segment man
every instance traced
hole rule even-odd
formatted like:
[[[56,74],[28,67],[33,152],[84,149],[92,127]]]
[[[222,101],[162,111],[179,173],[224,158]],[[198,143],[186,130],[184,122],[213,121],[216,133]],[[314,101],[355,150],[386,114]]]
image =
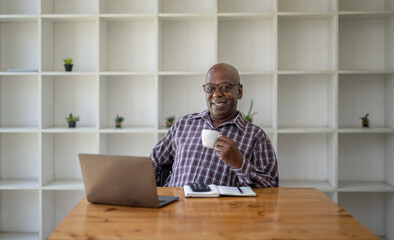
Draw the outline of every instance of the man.
[[[203,89],[205,93],[207,109],[201,113],[189,114],[179,118],[154,148],[151,154],[152,161],[157,181],[161,167],[165,164],[173,163],[172,172],[164,185],[170,187],[182,187],[188,183],[195,182],[228,186],[277,187],[279,181],[277,159],[271,143],[268,137],[262,129],[244,120],[237,110],[237,100],[242,98],[243,90],[238,72],[232,65],[220,63],[211,67],[207,73]],[[201,140],[201,133],[203,129],[213,129],[220,132],[221,136],[217,142],[216,147],[212,149],[203,147]]]

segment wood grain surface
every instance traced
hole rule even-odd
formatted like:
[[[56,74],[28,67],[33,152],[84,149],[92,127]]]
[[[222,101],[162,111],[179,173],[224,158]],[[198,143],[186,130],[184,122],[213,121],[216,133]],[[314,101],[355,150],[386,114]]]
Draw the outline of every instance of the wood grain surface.
[[[165,239],[331,239],[379,239],[347,212],[319,191],[312,188],[276,188],[254,189],[258,196],[254,197],[189,198],[183,198],[183,188],[158,188],[159,195],[180,196],[179,201],[158,209],[92,204],[88,203],[84,197],[62,222],[61,222],[50,236],[48,240],[71,239]]]

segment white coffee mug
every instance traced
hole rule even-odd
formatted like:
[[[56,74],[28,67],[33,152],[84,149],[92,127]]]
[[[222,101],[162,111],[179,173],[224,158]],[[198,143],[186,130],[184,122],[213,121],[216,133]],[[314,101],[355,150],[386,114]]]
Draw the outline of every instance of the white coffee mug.
[[[213,130],[204,129],[203,131],[202,129],[202,143],[204,147],[211,148],[215,148],[217,142],[221,135],[220,136],[220,132]]]

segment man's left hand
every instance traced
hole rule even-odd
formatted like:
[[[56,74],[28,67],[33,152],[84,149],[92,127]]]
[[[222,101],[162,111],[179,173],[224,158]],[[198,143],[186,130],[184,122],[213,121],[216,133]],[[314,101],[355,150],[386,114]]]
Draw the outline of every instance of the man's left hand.
[[[218,140],[216,146],[216,155],[226,164],[231,167],[235,169],[237,169],[241,167],[243,162],[243,156],[239,149],[238,148],[237,144],[231,139],[227,137],[222,135]]]

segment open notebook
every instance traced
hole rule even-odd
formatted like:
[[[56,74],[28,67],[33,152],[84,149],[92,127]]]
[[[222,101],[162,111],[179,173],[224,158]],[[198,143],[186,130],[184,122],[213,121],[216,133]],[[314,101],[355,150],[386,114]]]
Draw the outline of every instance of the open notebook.
[[[184,192],[184,196],[187,197],[211,197],[232,196],[246,196],[250,197],[257,196],[257,194],[250,188],[252,187],[237,187],[219,186],[211,184],[210,186],[209,184],[210,191],[204,192],[193,192],[191,188],[187,185],[183,186]]]

